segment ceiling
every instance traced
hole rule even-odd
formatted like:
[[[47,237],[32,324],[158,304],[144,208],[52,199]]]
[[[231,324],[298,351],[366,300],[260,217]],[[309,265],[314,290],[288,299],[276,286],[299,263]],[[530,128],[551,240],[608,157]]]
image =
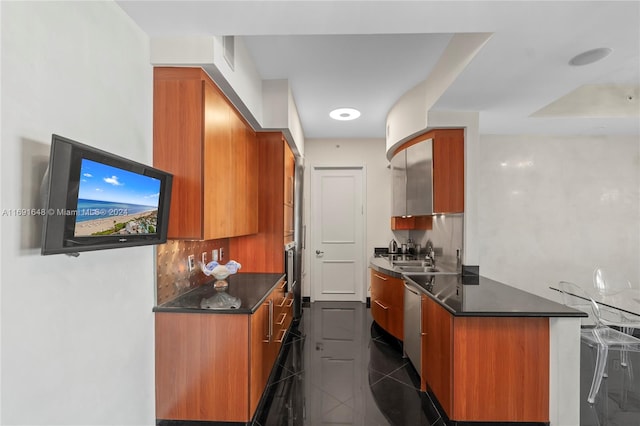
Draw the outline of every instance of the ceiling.
[[[241,36],[263,79],[289,79],[306,138],[384,138],[386,115],[401,95],[425,79],[444,53],[453,34],[474,32],[493,33],[492,37],[433,106],[432,110],[479,111],[481,134],[577,134],[640,135],[640,2],[546,1],[526,2],[392,1],[118,1],[119,6],[151,37],[222,35]],[[577,67],[567,64],[574,55],[599,47],[610,47],[614,52],[597,63]],[[333,121],[328,116],[329,111],[338,107],[353,107],[361,110],[363,116],[353,121]]]

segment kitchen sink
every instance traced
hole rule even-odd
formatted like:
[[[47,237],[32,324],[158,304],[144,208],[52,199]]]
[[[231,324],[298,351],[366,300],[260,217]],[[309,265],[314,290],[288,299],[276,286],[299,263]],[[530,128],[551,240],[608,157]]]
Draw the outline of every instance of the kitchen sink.
[[[421,272],[428,273],[435,273],[440,272],[440,270],[434,267],[428,266],[423,266],[415,265],[417,266],[409,265],[396,265],[396,268],[402,272],[413,273]]]
[[[405,266],[418,266],[422,267],[426,265],[428,263],[424,260],[395,260],[397,261],[392,261],[393,265],[402,267]]]

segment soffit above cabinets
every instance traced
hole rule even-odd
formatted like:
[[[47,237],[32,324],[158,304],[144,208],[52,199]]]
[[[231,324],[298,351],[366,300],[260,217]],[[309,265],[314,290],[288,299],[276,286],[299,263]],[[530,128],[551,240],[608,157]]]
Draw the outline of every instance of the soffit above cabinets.
[[[535,113],[585,85],[602,84],[639,86],[640,82],[640,2],[510,2],[378,1],[374,2],[222,1],[185,2],[178,1],[117,1],[118,5],[151,37],[207,36],[236,35],[244,41],[247,50],[238,53],[251,57],[261,79],[286,79],[290,81],[305,138],[330,138],[385,137],[385,117],[400,95],[429,77],[435,60],[441,58],[448,40],[455,34],[492,33],[491,39],[437,99],[430,111],[479,112],[479,132],[485,134],[640,134],[640,121],[635,117],[605,116],[601,110],[596,121],[582,109],[568,111],[577,104],[570,99],[557,105],[563,115],[543,116]],[[602,47],[612,49],[612,53],[599,62],[579,67],[569,66],[569,60],[582,52]],[[360,119],[349,122],[329,122],[328,112],[337,107],[353,107],[363,111]],[[398,89],[402,83],[406,86],[399,95]]]

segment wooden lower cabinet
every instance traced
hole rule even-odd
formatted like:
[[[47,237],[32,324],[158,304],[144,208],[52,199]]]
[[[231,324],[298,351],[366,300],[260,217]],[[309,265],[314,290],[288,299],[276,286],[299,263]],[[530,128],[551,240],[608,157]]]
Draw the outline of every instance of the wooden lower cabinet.
[[[422,389],[429,387],[451,420],[487,422],[549,422],[549,322],[547,317],[468,317],[454,316],[429,297],[423,294],[422,305]]]
[[[427,382],[433,393],[437,395],[438,400],[445,411],[449,414],[453,413],[452,398],[453,358],[452,354],[453,316],[428,296],[422,294],[422,365],[421,390],[426,391]]]
[[[192,420],[226,422],[249,422],[253,417],[290,324],[292,316],[292,295],[286,296],[281,281],[254,314],[183,313],[159,312],[155,313],[156,333],[156,418],[166,420]]]
[[[274,298],[271,296],[264,301],[262,305],[250,318],[251,337],[250,344],[249,386],[249,413],[254,413],[267,382],[274,361],[277,355],[273,343],[273,320]]]
[[[404,340],[404,283],[402,279],[393,277],[375,270],[371,268],[371,294],[370,298],[371,312],[372,316],[376,323],[392,335],[400,340]]]

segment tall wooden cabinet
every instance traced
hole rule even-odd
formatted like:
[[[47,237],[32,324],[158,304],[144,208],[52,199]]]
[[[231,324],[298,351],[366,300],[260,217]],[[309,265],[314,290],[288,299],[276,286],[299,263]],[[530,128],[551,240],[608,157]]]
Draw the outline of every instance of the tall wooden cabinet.
[[[168,234],[168,238],[205,240],[252,234],[258,232],[258,164],[256,135],[252,128],[248,125],[205,72],[199,68],[169,68],[159,67],[154,69],[154,166],[174,175]]]
[[[260,213],[257,234],[230,239],[230,250],[233,254],[235,260],[241,263],[243,272],[284,272],[284,251],[283,242],[293,241],[293,211],[294,159],[282,132],[258,132],[257,136],[259,161],[258,168],[260,178],[259,185],[258,209]]]
[[[434,213],[464,213],[464,129],[444,129],[433,131],[428,133],[433,139],[433,205]]]

